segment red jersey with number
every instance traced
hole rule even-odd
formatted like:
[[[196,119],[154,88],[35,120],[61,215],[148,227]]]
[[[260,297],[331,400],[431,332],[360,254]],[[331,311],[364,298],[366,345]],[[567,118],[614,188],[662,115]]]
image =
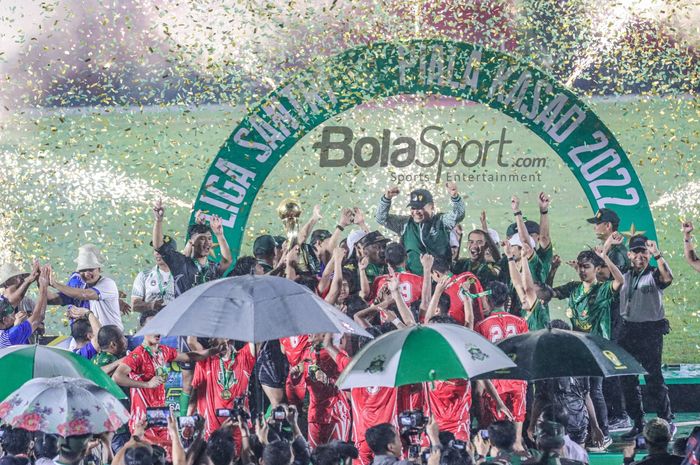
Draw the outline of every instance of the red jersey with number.
[[[398,389],[394,387],[363,387],[361,388],[353,388],[351,392],[353,420],[352,425],[353,437],[356,444],[365,443],[365,431],[371,427],[381,423],[389,423],[398,428],[397,418],[398,412]],[[347,354],[341,351],[336,358],[336,363],[340,372],[348,365],[351,359]]]
[[[440,431],[448,431],[453,433],[456,439],[469,441],[469,430],[470,416],[469,412],[472,401],[470,381],[462,379],[454,379],[456,380],[438,381],[434,382],[434,390],[428,382],[427,393],[430,411],[434,416],[439,426]]]
[[[495,344],[501,340],[511,336],[528,332],[527,322],[522,318],[506,312],[495,312],[475,326],[475,330],[485,337],[491,342]],[[525,381],[511,380],[494,380],[492,381],[498,392],[520,391],[526,383]]]
[[[327,376],[327,383],[323,383],[317,380],[315,376],[309,373],[310,362],[305,363],[304,374],[309,393],[308,422],[329,423],[341,420],[348,420],[348,433],[349,431],[350,409],[345,395],[339,390],[335,384],[340,374],[340,370],[333,359],[324,348],[317,353],[308,351],[308,358]]]
[[[399,278],[399,291],[406,305],[410,307],[411,304],[421,298],[422,293],[423,277],[407,272],[399,272],[394,274]],[[375,279],[372,285],[369,299],[367,300],[370,302],[374,300],[381,289],[391,279],[391,275],[381,275]]]
[[[160,372],[166,373],[168,364],[176,358],[179,353],[175,349],[162,345],[150,352],[142,345],[135,349],[123,359],[122,363],[126,365],[131,369],[129,376],[132,380],[146,382],[150,380]],[[129,427],[132,432],[136,421],[146,415],[146,409],[150,407],[165,407],[165,384],[153,388],[131,388],[131,417],[129,423]],[[151,442],[164,446],[169,450],[171,444],[168,433],[167,427],[152,427],[145,431],[145,438]]]
[[[205,436],[207,440],[211,433],[218,429],[226,418],[216,416],[216,409],[232,409],[236,398],[242,397],[246,395],[251,374],[255,363],[255,359],[247,343],[229,360],[223,360],[224,369],[226,373],[222,373],[221,367],[222,359],[220,355],[210,357],[196,363],[192,383],[192,388],[197,390],[197,412],[205,418]],[[230,396],[227,400],[221,397],[225,385],[230,383]]]
[[[450,281],[450,285],[446,289],[444,293],[450,297],[450,303],[449,314],[461,325],[465,325],[465,319],[464,304],[461,296],[460,296],[462,284],[471,280],[468,291],[472,294],[477,294],[483,292],[483,288],[480,282],[476,276],[470,272],[466,272],[458,275],[454,275]],[[472,299],[472,306],[474,317],[474,325],[483,319],[482,303],[480,298]]]
[[[290,367],[294,367],[303,361],[304,355],[305,353],[311,346],[308,335],[301,335],[279,339],[280,343],[284,350],[285,355],[289,363]]]

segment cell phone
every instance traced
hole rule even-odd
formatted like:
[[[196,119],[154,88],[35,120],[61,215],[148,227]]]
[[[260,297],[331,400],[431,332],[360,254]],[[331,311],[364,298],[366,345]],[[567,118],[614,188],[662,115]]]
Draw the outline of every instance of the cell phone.
[[[481,431],[480,429],[480,434],[481,438],[486,440],[487,439],[489,438],[488,430],[482,429]]]
[[[229,409],[216,409],[216,411],[215,412],[217,417],[224,417],[226,418],[231,417],[232,413],[233,412]]]
[[[196,417],[194,416],[181,416],[179,417],[178,418],[178,426],[181,430],[182,429],[189,427],[194,428],[196,423]]]
[[[170,414],[170,411],[168,407],[158,407],[152,408],[150,407],[146,409],[147,423],[147,427],[167,427],[168,423],[168,418]]]
[[[635,448],[638,449],[645,449],[646,447],[646,443],[645,439],[643,435],[638,435],[635,439]]]
[[[286,419],[286,412],[283,407],[279,406],[273,410],[273,420],[278,421],[282,421]]]

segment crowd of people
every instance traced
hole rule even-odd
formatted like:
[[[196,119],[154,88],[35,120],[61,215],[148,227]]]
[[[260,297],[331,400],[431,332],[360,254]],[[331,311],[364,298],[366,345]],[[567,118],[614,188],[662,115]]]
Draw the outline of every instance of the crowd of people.
[[[341,465],[352,459],[356,465],[403,465],[409,462],[451,465],[478,463],[588,463],[588,451],[603,451],[611,444],[610,431],[628,429],[621,437],[634,445],[625,461],[630,462],[644,437],[651,457],[666,461],[643,463],[676,463],[667,450],[676,430],[661,365],[664,335],[671,331],[664,312],[664,291],[674,279],[658,245],[641,234],[623,240],[616,211],[604,207],[588,220],[600,244],[566,263],[576,270],[578,280],[554,284],[562,259],[555,254],[550,235],[550,197],[540,192],[531,208],[539,211],[539,222],[524,219],[519,198],[511,198],[513,221],[503,237],[489,226],[485,211],[480,216],[481,228],[464,232],[465,205],[455,183],[445,184],[451,202],[446,212],[438,212],[428,189],[412,190],[405,215],[390,212],[400,189],[389,187],[378,200],[375,222],[395,235],[390,238],[372,227],[360,208],[342,208],[333,231],[315,228],[322,216],[318,205],[307,222],[285,236],[261,235],[254,240],[251,255],[233,259],[220,218],[198,212],[182,249],[164,231],[165,208],[159,200],[153,207],[152,242],[155,266],[137,274],[128,303],[113,279],[103,275],[104,259],[97,247],[89,243],[79,248],[75,271],[64,284],[49,266],[35,262],[28,273],[8,264],[0,267],[0,348],[29,342],[42,333],[47,305],[64,306],[71,326],[71,350],[99,366],[129,394],[130,423],[115,433],[98,437],[57,437],[45,434],[33,436],[21,428],[2,428],[3,463],[97,463],[130,464],[173,463],[294,465]],[[531,383],[519,380],[478,381],[459,379],[419,385],[338,389],[336,379],[369,338],[334,334],[304,334],[259,344],[209,338],[125,337],[122,315],[138,311],[141,328],[164,307],[190,288],[226,276],[266,274],[285,277],[309,288],[376,336],[416,324],[447,323],[469,327],[494,343],[508,337],[549,327],[589,333],[617,342],[645,367],[647,388],[659,416],[647,424],[638,378],[557,378]],[[181,374],[179,405],[166,405],[165,381],[174,366]],[[693,224],[684,222],[685,257],[691,267],[700,272],[700,263],[692,242]],[[566,301],[566,321],[549,317],[552,298]],[[26,294],[33,282],[39,287],[36,300]],[[212,260],[215,246],[221,259]]]

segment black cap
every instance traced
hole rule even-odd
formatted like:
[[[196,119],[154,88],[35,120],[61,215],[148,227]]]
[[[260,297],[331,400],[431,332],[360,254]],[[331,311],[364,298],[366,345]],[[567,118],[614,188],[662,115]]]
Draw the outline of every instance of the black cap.
[[[609,222],[617,226],[620,222],[620,218],[613,210],[606,208],[600,208],[594,217],[587,219],[587,222],[593,224],[598,224],[606,222]]]
[[[378,231],[374,231],[367,234],[357,242],[364,247],[377,243],[386,243],[390,241],[390,240],[386,238]]]
[[[431,194],[428,190],[424,189],[417,189],[412,191],[410,195],[410,201],[407,207],[414,208],[423,208],[425,205],[434,202]]]
[[[628,249],[631,251],[642,249],[646,250],[647,248],[646,242],[649,241],[647,237],[643,235],[635,235],[630,238],[628,245]]]
[[[538,223],[534,221],[530,220],[525,220],[525,224],[528,234],[540,234],[540,228]],[[513,223],[507,228],[506,235],[508,238],[514,235],[518,232],[517,223]]]
[[[274,253],[274,249],[277,247],[277,243],[274,237],[270,235],[261,235],[255,239],[253,246],[253,254],[257,256],[262,255],[266,255]]]
[[[173,248],[173,249],[177,250],[177,244],[175,240],[170,236],[168,235],[164,235],[163,238],[163,244]],[[152,248],[153,246],[153,242],[151,241],[150,240],[149,244]]]
[[[318,241],[322,241],[332,236],[331,232],[327,230],[318,229],[313,231],[310,236],[309,243],[312,245],[316,243]]]

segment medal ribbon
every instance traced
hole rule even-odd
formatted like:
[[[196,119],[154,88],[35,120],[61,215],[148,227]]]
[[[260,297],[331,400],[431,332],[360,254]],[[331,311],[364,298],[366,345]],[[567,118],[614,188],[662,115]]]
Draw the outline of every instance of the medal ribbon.
[[[163,284],[161,276],[161,272],[159,268],[157,266],[156,268],[156,272],[157,282],[159,290],[159,294],[162,300],[164,298],[166,294],[166,290]],[[169,277],[172,274],[168,273]]]
[[[231,386],[237,382],[234,371],[233,365],[234,361],[235,353],[232,353],[231,362],[229,369],[226,369],[222,356],[219,357],[220,367],[220,374],[217,382],[222,387],[224,391],[229,391]]]

